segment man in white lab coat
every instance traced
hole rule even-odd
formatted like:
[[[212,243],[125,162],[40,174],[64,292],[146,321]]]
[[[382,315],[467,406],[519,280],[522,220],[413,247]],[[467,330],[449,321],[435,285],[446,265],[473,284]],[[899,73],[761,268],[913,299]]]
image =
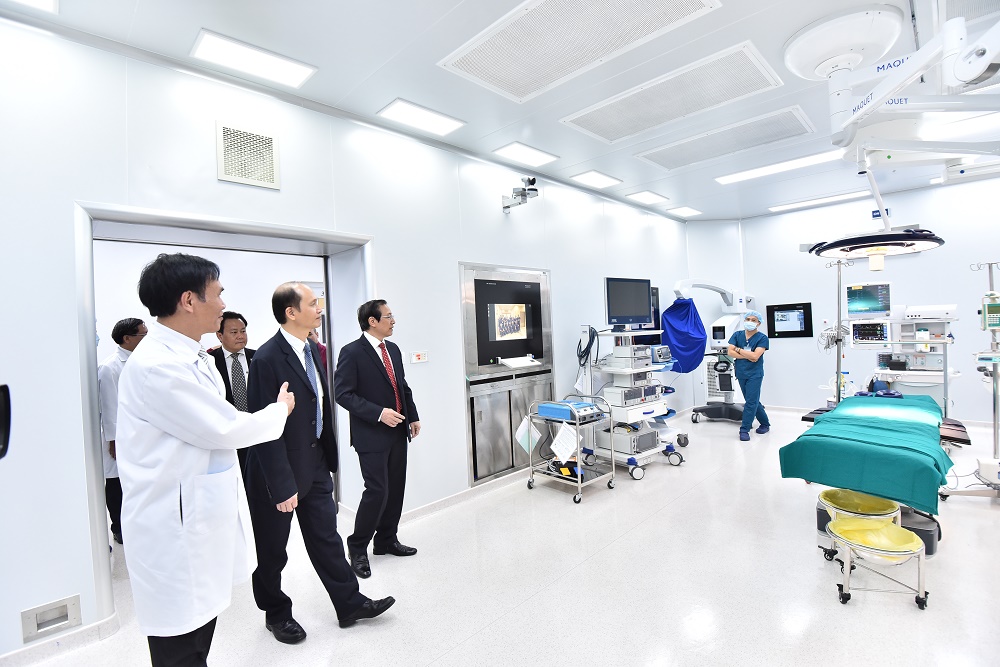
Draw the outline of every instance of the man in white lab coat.
[[[199,341],[203,335],[218,331],[224,309],[218,266],[203,258],[182,254],[162,254],[144,268],[139,281],[139,298],[158,322],[149,324],[149,334],[128,360],[120,379],[117,433],[117,459],[123,491],[122,528],[137,620],[148,640],[153,667],[164,665],[206,665],[217,615],[230,605],[232,584],[247,580],[255,565],[251,526],[235,449],[279,438],[295,400],[283,385],[274,402],[255,413],[241,412],[226,401],[223,380]]]
[[[116,460],[116,433],[118,401],[118,382],[125,364],[131,353],[147,334],[147,328],[142,320],[135,318],[127,318],[117,322],[112,331],[112,338],[119,346],[113,355],[100,364],[98,371],[100,410],[100,418],[102,437],[106,503],[111,522],[110,528],[114,539],[119,544],[123,543],[120,524],[121,516],[122,492]]]

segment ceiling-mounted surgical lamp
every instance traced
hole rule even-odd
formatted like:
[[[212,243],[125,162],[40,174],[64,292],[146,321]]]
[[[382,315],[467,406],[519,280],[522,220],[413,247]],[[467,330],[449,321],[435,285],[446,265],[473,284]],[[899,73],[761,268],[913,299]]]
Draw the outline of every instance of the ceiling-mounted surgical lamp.
[[[864,172],[867,177],[884,225],[883,230],[849,236],[834,241],[817,243],[810,247],[807,251],[822,257],[847,260],[868,258],[870,271],[879,271],[884,270],[886,256],[908,254],[934,249],[944,244],[944,240],[928,230],[916,228],[910,229],[892,229],[889,225],[889,216],[871,169]]]

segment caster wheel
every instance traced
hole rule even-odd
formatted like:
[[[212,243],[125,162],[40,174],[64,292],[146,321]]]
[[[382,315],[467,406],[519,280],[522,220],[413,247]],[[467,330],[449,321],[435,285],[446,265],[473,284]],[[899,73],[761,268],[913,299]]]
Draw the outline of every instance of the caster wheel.
[[[677,452],[672,452],[667,455],[668,462],[673,466],[679,466],[684,460],[683,456]]]
[[[851,594],[843,592],[843,584],[837,584],[838,591],[838,595],[839,599],[842,604],[846,604],[851,598]]]
[[[687,434],[679,434],[676,439],[677,443],[680,447],[687,447],[689,443],[689,438]]]
[[[579,504],[582,500],[582,494],[577,494],[573,496],[573,502],[577,504]]]
[[[607,482],[607,486],[610,490],[611,489],[615,488],[615,481],[612,479]]]
[[[641,480],[644,475],[644,469],[640,467],[636,466],[629,469],[629,475],[635,480]]]
[[[691,418],[692,423],[699,423],[700,419],[700,414],[698,413],[692,413]]]
[[[527,487],[529,490],[534,488],[534,481],[530,479],[527,482]]]
[[[583,460],[584,464],[588,466],[593,466],[596,462],[597,458],[595,454],[586,454]]]
[[[834,548],[829,548],[819,547],[823,552],[825,560],[829,561],[833,561],[838,552],[838,550]]]
[[[923,597],[919,596],[919,595],[915,597],[915,601],[919,609],[923,610],[926,608],[928,600],[927,599],[929,596],[929,591],[925,591],[925,595]]]
[[[950,495],[942,493],[938,493],[939,497],[941,501],[947,501]]]

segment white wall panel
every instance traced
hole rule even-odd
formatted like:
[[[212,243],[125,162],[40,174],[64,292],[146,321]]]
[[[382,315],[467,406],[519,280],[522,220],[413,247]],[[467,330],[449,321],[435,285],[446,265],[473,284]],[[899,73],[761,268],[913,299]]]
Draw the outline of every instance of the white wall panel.
[[[80,356],[78,336],[73,224],[74,200],[123,200],[126,195],[124,59],[0,22],[0,124],[6,129],[0,171],[0,281],[5,287],[4,307],[0,311],[0,382],[11,387],[13,405],[11,450],[0,463],[0,506],[5,508],[0,556],[0,655],[22,647],[20,611],[79,593],[83,624],[96,623],[95,568],[108,569],[106,541],[103,535],[91,539],[83,445]],[[35,556],[26,558],[25,543]],[[103,497],[91,501],[103,505]]]
[[[329,117],[231,86],[130,60],[127,66],[127,106],[129,205],[207,214],[327,229],[333,226],[333,191]],[[279,138],[281,191],[217,180],[216,120]]]

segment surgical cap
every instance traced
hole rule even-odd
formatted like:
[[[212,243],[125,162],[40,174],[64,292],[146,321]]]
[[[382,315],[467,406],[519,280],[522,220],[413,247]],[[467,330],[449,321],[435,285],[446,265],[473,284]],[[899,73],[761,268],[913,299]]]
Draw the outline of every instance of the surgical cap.
[[[761,313],[755,310],[748,310],[744,316],[744,320],[749,317],[753,316],[757,318],[759,322],[763,322],[764,319]]]

